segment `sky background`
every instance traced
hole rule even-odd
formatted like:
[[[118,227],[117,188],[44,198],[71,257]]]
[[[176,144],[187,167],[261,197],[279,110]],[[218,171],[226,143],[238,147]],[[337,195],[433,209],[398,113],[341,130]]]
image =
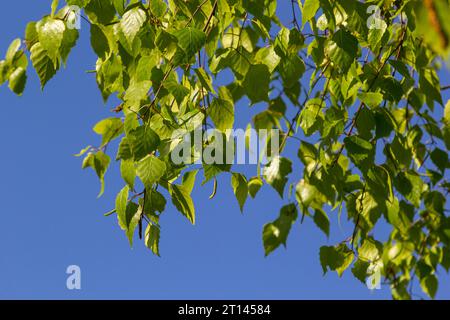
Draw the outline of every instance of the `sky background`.
[[[100,143],[99,138],[92,131],[93,125],[100,120],[113,115],[110,111],[114,103],[104,105],[96,85],[94,75],[84,71],[94,69],[96,57],[90,47],[88,26],[83,22],[79,43],[72,52],[66,69],[59,72],[42,93],[35,72],[29,67],[27,87],[22,97],[15,96],[5,85],[0,88],[0,108],[3,120],[0,126],[1,148],[0,155],[0,298],[77,299],[381,299],[391,298],[389,287],[371,291],[353,277],[349,268],[340,279],[333,271],[323,277],[319,259],[319,248],[323,245],[334,245],[351,235],[353,226],[345,223],[339,229],[336,216],[331,216],[331,236],[329,240],[308,218],[303,224],[295,223],[288,240],[288,249],[281,248],[265,259],[261,236],[264,224],[275,219],[282,205],[286,204],[271,187],[262,188],[256,199],[246,203],[245,212],[241,214],[231,188],[229,175],[220,178],[217,196],[212,200],[207,199],[213,186],[197,184],[193,194],[197,215],[197,223],[195,227],[169,204],[161,220],[161,258],[155,257],[139,240],[131,250],[125,235],[118,226],[116,216],[104,217],[103,213],[112,209],[117,192],[123,187],[118,165],[114,163],[107,174],[105,195],[98,200],[99,182],[92,170],[81,171],[81,160],[72,156],[87,145]],[[0,15],[0,51],[2,57],[13,38],[22,37],[27,22],[39,19],[50,11],[50,1],[4,1]],[[77,264],[81,269],[81,290],[67,290],[66,285],[66,267]],[[264,109],[260,105],[250,109],[244,101],[238,105],[236,127],[244,127],[252,116]],[[450,298],[450,277],[441,269],[439,274],[440,284],[437,298]],[[291,13],[286,0],[278,10],[283,21],[289,21]],[[237,168],[251,176],[256,173],[256,166]],[[448,69],[440,74],[442,84],[450,84]],[[287,155],[294,158],[297,143],[293,139]],[[292,177],[300,177],[299,161],[295,158],[297,171]],[[416,293],[424,296],[416,284]]]

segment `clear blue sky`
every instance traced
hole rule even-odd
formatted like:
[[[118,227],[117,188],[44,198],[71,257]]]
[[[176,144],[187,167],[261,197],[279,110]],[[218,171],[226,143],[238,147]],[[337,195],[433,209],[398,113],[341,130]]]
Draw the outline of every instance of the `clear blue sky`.
[[[162,218],[161,258],[154,257],[140,241],[131,249],[114,216],[104,218],[103,213],[110,210],[122,185],[117,164],[110,169],[106,179],[106,193],[101,199],[95,199],[99,189],[98,181],[92,171],[81,171],[80,159],[71,156],[86,145],[99,143],[98,137],[90,130],[98,120],[111,115],[110,110],[113,104],[103,105],[93,75],[84,72],[94,68],[95,57],[90,47],[88,26],[83,22],[80,41],[69,58],[68,68],[57,74],[42,94],[35,72],[30,69],[27,87],[23,97],[16,97],[4,86],[0,88],[0,108],[3,120],[0,126],[1,147],[0,210],[0,298],[113,299],[214,299],[218,298],[239,299],[372,299],[391,298],[387,287],[372,292],[354,278],[348,269],[340,280],[334,272],[323,277],[318,255],[320,245],[332,245],[351,235],[352,226],[344,224],[339,230],[336,217],[332,216],[332,235],[329,240],[306,218],[303,225],[295,224],[288,240],[288,250],[280,249],[265,259],[261,237],[263,225],[277,216],[279,208],[285,204],[271,188],[265,187],[255,199],[246,204],[245,214],[241,215],[229,183],[229,176],[220,179],[217,196],[212,200],[208,200],[212,185],[197,186],[193,194],[197,211],[197,225],[194,227],[170,205]],[[0,15],[0,50],[3,55],[12,39],[22,35],[27,22],[48,13],[51,1],[4,1]],[[82,291],[70,291],[66,289],[66,267],[73,264],[80,265],[82,272]],[[237,106],[238,127],[263,108],[257,107],[250,109],[244,102]],[[438,298],[450,298],[450,278],[441,270]],[[285,7],[278,10],[285,21],[289,21],[288,1],[280,1]],[[445,85],[450,83],[449,72],[441,74]],[[247,167],[243,169],[248,174],[256,172],[255,167]],[[422,294],[417,285],[416,292]]]

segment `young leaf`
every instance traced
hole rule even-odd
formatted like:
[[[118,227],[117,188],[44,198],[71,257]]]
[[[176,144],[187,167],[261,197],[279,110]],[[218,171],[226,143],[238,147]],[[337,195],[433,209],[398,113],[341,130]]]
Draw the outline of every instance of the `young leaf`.
[[[207,111],[209,115],[213,121],[217,129],[224,132],[228,129],[232,129],[234,122],[234,105],[230,101],[220,98],[214,98],[210,106]]]
[[[143,10],[138,7],[135,7],[126,12],[123,16],[120,22],[120,26],[123,33],[129,45],[132,45],[134,39],[144,24],[146,20],[146,14]]]
[[[318,0],[305,0],[303,6],[302,6],[300,0],[298,3],[300,7],[302,14],[302,23],[303,25],[314,17],[320,6],[320,1]]]
[[[150,127],[146,125],[142,125],[132,131],[127,135],[127,139],[131,147],[135,160],[137,161],[141,159],[155,151],[158,147],[160,143],[160,138]]]
[[[283,197],[284,189],[286,184],[288,180],[287,176],[292,172],[292,163],[289,159],[282,157],[275,157],[269,164],[269,165],[264,168],[264,178],[267,182],[269,184],[276,190],[281,197]]]
[[[252,177],[248,182],[248,191],[251,197],[255,199],[256,195],[260,189],[263,185],[263,182],[261,178],[257,177]]]
[[[329,219],[327,215],[324,211],[320,209],[316,209],[315,212],[314,217],[314,221],[317,226],[329,237],[330,227],[330,223]]]
[[[26,74],[26,70],[21,67],[18,67],[9,77],[9,88],[15,93],[20,96],[23,92],[25,87],[27,77]]]
[[[160,237],[160,229],[156,226],[149,224],[148,224],[146,229],[145,232],[145,243],[148,248],[156,255],[160,257],[159,245]]]
[[[123,133],[123,122],[118,118],[108,118],[102,120],[95,125],[93,129],[94,132],[102,136],[102,145],[106,145],[107,144],[112,140],[119,136]]]
[[[47,53],[40,43],[35,43],[31,49],[31,54],[30,58],[32,62],[34,68],[39,76],[41,85],[41,89],[43,89],[48,81],[54,76],[59,68],[59,62],[55,65],[51,58],[47,54]]]
[[[154,183],[158,182],[165,173],[166,169],[166,164],[162,161],[153,155],[149,155],[144,158],[137,163],[137,167],[136,169],[137,175],[141,180],[144,185],[147,189],[151,189]]]
[[[266,65],[261,64],[251,65],[247,73],[243,84],[247,94],[253,104],[261,101],[265,101],[268,99],[270,79],[270,74],[268,69]]]
[[[339,29],[333,36],[331,41],[326,50],[332,62],[345,73],[347,72],[354,61],[358,55],[358,40],[349,32],[344,29]]]
[[[430,297],[434,299],[437,291],[438,285],[438,281],[435,275],[428,275],[427,277],[423,278],[420,282],[421,287],[424,292]]]
[[[237,173],[233,173],[231,179],[231,183],[235,196],[238,201],[241,212],[243,212],[243,208],[248,196],[248,186],[246,177],[244,175]]]
[[[162,18],[167,9],[167,5],[165,1],[161,0],[150,0],[149,3],[151,12],[156,16]]]
[[[16,38],[18,39],[13,40],[8,49],[6,53],[5,60],[8,63],[12,63],[14,58],[19,51],[20,47],[22,42],[20,38]]]
[[[366,92],[368,93],[363,92],[358,94],[358,98],[368,106],[371,108],[375,108],[379,106],[383,100],[383,96],[381,93],[371,92]]]
[[[134,161],[130,159],[126,159],[128,160],[122,160],[120,165],[120,169],[121,175],[124,180],[131,189],[134,189],[134,185],[136,176],[136,167],[135,169]]]
[[[40,44],[41,44],[43,49],[47,52],[47,55],[53,60],[55,67],[57,64],[57,58],[61,52],[59,50],[61,46],[64,37],[65,25],[63,21],[51,18],[44,18],[42,21],[38,22],[36,26]]]
[[[195,223],[195,210],[194,206],[189,190],[185,186],[181,185],[171,185],[169,189],[172,199],[172,201],[176,208],[194,225]]]
[[[265,251],[265,255],[267,256],[282,244],[286,247],[287,238],[292,226],[296,220],[298,216],[297,209],[294,204],[290,204],[281,208],[279,217],[274,221],[265,225],[263,231],[263,239]]]
[[[348,156],[353,162],[357,167],[364,171],[368,170],[374,162],[374,152],[373,147],[371,143],[357,136],[352,136],[344,138],[345,147],[348,152]]]
[[[176,56],[174,58],[174,64],[177,65],[181,63],[190,63],[190,61],[194,56],[204,45],[206,40],[206,36],[204,32],[198,29],[192,27],[188,27],[177,31],[174,34],[178,40],[178,45],[182,50],[183,52],[177,51]]]
[[[116,198],[116,204],[115,208],[117,215],[119,224],[122,229],[124,230],[128,229],[127,228],[126,209],[127,207],[129,192],[129,187],[125,186],[118,194]]]
[[[354,258],[353,252],[344,244],[343,244],[336,247],[332,246],[322,246],[320,249],[320,260],[324,274],[329,270],[336,271],[340,277],[342,274],[351,264]]]
[[[84,169],[90,167],[94,169],[101,183],[101,188],[98,197],[100,197],[104,192],[104,177],[109,166],[110,162],[110,157],[101,151],[95,153],[89,152],[83,161],[82,168]]]

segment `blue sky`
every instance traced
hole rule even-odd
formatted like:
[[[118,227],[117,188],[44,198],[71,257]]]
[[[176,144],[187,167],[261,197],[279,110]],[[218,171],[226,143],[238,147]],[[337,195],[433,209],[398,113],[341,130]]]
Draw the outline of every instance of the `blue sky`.
[[[110,116],[113,104],[104,105],[96,85],[94,75],[84,72],[94,68],[95,57],[90,47],[88,26],[83,23],[80,40],[70,56],[67,68],[58,73],[42,94],[35,72],[30,69],[27,87],[23,97],[17,97],[4,86],[0,87],[0,105],[3,120],[0,129],[2,139],[0,193],[0,298],[109,299],[302,299],[377,299],[390,298],[390,290],[385,286],[380,290],[371,291],[354,279],[349,269],[340,280],[334,272],[323,277],[318,255],[320,246],[335,244],[351,235],[352,226],[345,224],[339,229],[336,217],[332,216],[332,235],[328,241],[309,218],[293,227],[288,242],[288,250],[279,249],[268,258],[264,257],[261,235],[263,225],[276,217],[281,206],[286,203],[271,188],[265,187],[253,201],[247,202],[244,215],[240,213],[227,176],[220,179],[218,193],[212,201],[208,199],[212,186],[208,184],[202,187],[198,184],[193,194],[197,211],[197,223],[194,227],[170,205],[162,217],[161,258],[155,257],[139,242],[131,249],[114,216],[104,218],[103,213],[111,209],[116,195],[123,185],[116,163],[106,176],[106,193],[101,199],[96,198],[99,188],[98,181],[92,171],[82,171],[80,160],[72,156],[83,147],[100,142],[91,128],[100,119]],[[22,1],[3,2],[0,17],[0,51],[4,52],[11,41],[22,34],[27,22],[39,19],[49,11],[51,1]],[[66,267],[73,264],[79,265],[82,273],[82,289],[77,291],[66,290]],[[241,118],[236,123],[242,125],[262,107],[249,108],[244,102],[236,107]],[[438,298],[450,298],[450,278],[441,270]],[[278,10],[286,22],[290,17],[290,11],[283,7]],[[449,71],[442,73],[442,83],[450,83]],[[242,169],[249,175],[256,172],[256,168],[250,166]],[[293,157],[295,149],[287,150]],[[422,294],[417,285],[416,292]]]

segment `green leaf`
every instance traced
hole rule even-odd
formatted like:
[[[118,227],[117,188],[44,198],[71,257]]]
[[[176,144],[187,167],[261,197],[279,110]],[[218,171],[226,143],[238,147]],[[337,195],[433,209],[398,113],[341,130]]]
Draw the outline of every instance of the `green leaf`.
[[[128,229],[127,228],[126,209],[127,207],[129,192],[129,187],[125,186],[118,194],[116,198],[115,210],[116,210],[117,215],[119,224],[122,229],[124,230]]]
[[[290,204],[281,208],[279,217],[274,221],[265,225],[263,229],[263,239],[265,251],[265,255],[267,256],[282,244],[286,247],[287,238],[292,226],[295,222],[298,216],[297,209],[294,204]]]
[[[20,96],[23,93],[25,86],[27,78],[26,74],[26,70],[21,67],[18,67],[9,77],[9,88],[15,93]]]
[[[277,191],[279,195],[283,198],[284,189],[286,184],[288,180],[287,176],[292,172],[292,163],[289,159],[282,157],[278,156],[271,160],[271,162],[264,169],[264,178],[267,182],[269,184]]]
[[[449,163],[448,152],[446,152],[438,148],[436,148],[430,153],[430,157],[432,161],[441,172],[444,173],[447,167],[448,168],[449,167]]]
[[[31,54],[30,58],[32,62],[33,66],[37,73],[40,79],[41,87],[43,89],[48,81],[54,76],[59,68],[59,64],[55,65],[52,60],[47,54],[47,53],[40,43],[35,43],[31,49]]]
[[[202,68],[201,67],[194,70],[203,88],[205,88],[207,91],[213,93],[211,94],[216,94],[216,93],[213,87],[212,82],[211,76]]]
[[[37,23],[33,21],[27,24],[25,32],[25,40],[27,47],[27,48],[31,48],[32,45],[37,41],[38,41],[38,35],[36,27]]]
[[[72,49],[76,44],[77,41],[79,37],[79,33],[78,30],[74,29],[66,29],[63,35],[63,39],[61,44],[60,51],[61,60],[62,60],[65,65],[67,62],[68,57]]]
[[[264,47],[259,49],[256,54],[254,60],[259,64],[265,64],[268,68],[270,73],[273,73],[276,68],[282,59],[277,55],[273,47],[271,46],[269,47]]]
[[[278,66],[278,70],[286,88],[290,88],[300,81],[302,75],[305,71],[305,65],[297,53],[293,53],[283,58]]]
[[[156,16],[160,18],[164,16],[164,15],[167,10],[167,4],[162,0],[150,0],[149,3],[150,7],[150,11]]]
[[[376,126],[376,138],[378,139],[384,137],[388,137],[391,133],[393,131],[394,127],[393,121],[389,114],[383,109],[385,108],[378,108],[377,111],[380,111],[374,113],[375,122]]]
[[[364,172],[368,170],[374,162],[374,154],[375,156],[373,145],[369,142],[357,136],[352,136],[344,138],[345,147],[348,153],[348,157],[352,160],[354,164]]]
[[[123,137],[119,145],[117,156],[116,155],[116,160],[128,160],[133,158],[133,156],[130,143],[126,137]]]
[[[325,104],[322,99],[316,98],[308,101],[305,106],[301,112],[299,119],[299,123],[306,136],[310,136],[316,131],[320,129],[321,125],[323,125],[323,114],[321,111]]]
[[[369,262],[358,259],[351,270],[353,275],[360,281],[365,285],[366,285],[366,279],[368,275],[368,269],[370,265]]]
[[[134,189],[134,184],[136,176],[136,169],[134,163],[134,161],[130,159],[126,159],[128,160],[122,160],[120,165],[120,169],[121,175],[124,180],[131,189]]]
[[[169,188],[173,203],[178,210],[194,225],[195,223],[195,210],[194,206],[189,190],[186,186],[173,184]]]
[[[358,254],[359,258],[365,261],[371,262],[375,261],[380,258],[380,253],[376,242],[372,239],[369,238],[364,240],[362,244],[358,249]]]
[[[46,49],[47,55],[54,61],[55,67],[57,64],[56,60],[59,55],[59,50],[62,44],[65,29],[65,25],[63,21],[47,17],[42,20],[43,21],[38,22],[36,26],[40,43],[45,51]]]
[[[303,25],[314,17],[318,10],[320,6],[320,1],[318,0],[305,0],[305,1],[302,8],[300,0],[299,3],[302,14],[302,23]]]
[[[424,183],[420,176],[413,172],[400,172],[394,180],[395,187],[400,193],[416,207],[420,206],[422,192]]]
[[[369,29],[368,36],[368,41],[370,45],[372,52],[378,52],[379,49],[383,44],[382,40],[387,28],[387,26],[386,22],[380,19],[379,20],[379,25],[375,28],[373,28]]]
[[[254,124],[256,130],[270,130],[279,127],[279,123],[278,119],[279,115],[274,112],[270,110],[266,110],[254,116],[253,120]]]
[[[248,196],[248,186],[246,177],[244,175],[237,173],[233,173],[231,177],[231,183],[233,190],[234,193],[238,201],[241,212],[243,212],[243,208]]]
[[[57,9],[59,2],[59,0],[53,0],[51,6],[51,16],[53,17]]]
[[[443,127],[442,132],[443,130],[443,136],[445,144],[447,148],[447,150],[450,150],[450,100],[449,100],[446,105],[444,111],[443,117],[442,119]]]
[[[131,46],[136,36],[144,24],[146,20],[146,14],[141,8],[135,7],[126,12],[123,16],[120,22],[120,26],[123,33],[129,45]]]
[[[450,250],[447,249],[449,248],[444,247],[443,250],[443,255],[441,263],[442,267],[447,271],[447,274],[450,270]]]
[[[176,80],[169,80],[164,83],[164,87],[173,95],[178,105],[182,105],[183,102],[186,96],[188,96],[190,92],[189,89],[175,81]]]
[[[104,190],[104,177],[108,167],[109,167],[110,161],[110,157],[102,152],[103,151],[99,151],[95,153],[89,152],[83,161],[82,168],[84,169],[88,167],[90,167],[94,169],[101,183],[101,188],[99,193],[98,196],[99,197],[103,194]]]
[[[316,209],[315,212],[314,217],[314,221],[317,226],[329,237],[330,227],[330,223],[329,219],[327,215],[324,211],[320,209]]]
[[[124,230],[129,240],[130,246],[132,246],[133,242],[133,237],[135,229],[138,224],[141,217],[141,211],[138,206],[134,203],[128,201],[129,191],[129,187],[125,186],[119,193],[116,198],[116,205],[115,210],[117,214],[119,226]]]
[[[125,7],[127,6],[128,1],[126,0],[112,0],[112,3],[114,7],[118,14],[122,16],[123,15],[125,11]],[[91,0],[86,0],[89,1]]]
[[[163,30],[161,30],[157,36],[155,42],[155,44],[159,50],[164,56],[166,59],[171,60],[174,56],[177,50],[178,45],[177,47],[178,40],[175,36]]]
[[[206,40],[206,36],[204,32],[198,29],[192,27],[188,27],[180,30],[177,30],[174,34],[178,40],[178,45],[182,50],[183,52],[177,51],[176,56],[174,58],[174,64],[177,65],[183,63],[188,64],[195,55],[204,45]]]
[[[343,273],[351,264],[354,258],[353,252],[344,244],[343,244],[336,247],[332,246],[322,246],[320,249],[320,260],[324,274],[329,270],[338,272],[339,277],[341,277]]]
[[[159,245],[160,239],[160,229],[156,226],[149,224],[148,224],[146,229],[145,232],[145,244],[153,253],[159,257],[160,257]]]
[[[260,189],[263,185],[263,182],[261,178],[257,177],[252,177],[248,182],[248,191],[251,197],[255,199],[256,195]]]
[[[183,176],[182,183],[182,184],[187,192],[190,193],[192,192],[195,184],[197,173],[198,175],[198,170],[194,170],[186,172]]]
[[[85,6],[85,11],[90,21],[94,23],[104,24],[108,24],[115,18],[116,12],[115,8],[112,2],[108,0],[109,1],[101,0],[90,0]]]
[[[301,141],[300,147],[298,151],[298,156],[304,165],[308,166],[311,164],[315,164],[317,160],[318,156],[318,154],[317,150],[315,146],[305,141]]]
[[[106,145],[107,144],[112,140],[116,138],[122,134],[123,132],[123,122],[118,118],[108,118],[102,120],[95,125],[93,129],[95,133],[102,136],[102,145]]]
[[[399,102],[402,98],[403,94],[404,94],[403,89],[399,81],[398,81],[393,77],[389,75],[390,76],[385,76],[380,80],[379,85],[381,87],[384,94],[383,98],[387,100],[395,102]]]
[[[366,92],[368,93],[363,92],[358,94],[358,98],[364,103],[371,108],[375,108],[379,106],[383,100],[383,96],[381,93],[371,92]]]
[[[162,161],[156,157],[152,155],[148,155],[137,163],[137,167],[136,169],[137,175],[141,180],[144,185],[147,189],[151,189],[154,183],[158,182],[165,173],[166,169],[166,164]]]
[[[146,190],[145,194],[145,198],[144,200],[145,202],[144,213],[148,215],[156,215],[156,212],[162,213],[165,209],[166,205],[166,200],[164,196],[159,192],[153,189],[149,189],[151,190]]]
[[[435,101],[442,105],[443,105],[442,95],[441,95],[439,78],[436,73],[433,69],[424,69],[420,71],[419,83],[421,91],[426,94],[427,100],[430,108],[434,108],[429,102]]]
[[[123,65],[120,56],[111,55],[104,61],[98,60],[97,65],[97,83],[102,93],[103,98],[105,102],[112,93],[116,91],[123,91]]]
[[[296,196],[297,200],[301,207],[305,208],[312,207],[316,209],[320,209],[327,199],[319,190],[317,187],[304,179],[301,179],[296,187]]]
[[[340,29],[333,35],[332,39],[326,49],[327,52],[332,62],[345,73],[347,72],[354,61],[358,55],[358,40],[350,33],[344,29]]]
[[[228,129],[233,129],[235,111],[233,103],[228,100],[218,97],[220,98],[214,98],[210,106],[207,110],[208,114],[211,118],[215,125],[218,130],[224,132]]]
[[[66,0],[67,4],[70,5],[75,5],[81,8],[83,8],[91,1],[93,0]]]
[[[97,55],[99,57],[105,59],[110,50],[110,48],[107,36],[100,26],[95,25],[97,24],[92,24],[90,30],[90,39],[91,45],[94,51]]]
[[[7,79],[7,74],[9,71],[10,66],[9,64],[4,61],[6,60],[0,60],[0,85],[2,85]]]
[[[127,136],[128,141],[131,147],[135,160],[137,161],[141,159],[155,151],[158,147],[160,143],[160,138],[150,127],[146,125],[142,125],[131,131]]]
[[[14,58],[16,55],[16,53],[18,53],[21,46],[22,42],[20,38],[16,38],[18,39],[13,40],[8,49],[6,53],[5,60],[8,63],[12,63]]]
[[[427,277],[423,278],[420,282],[421,287],[424,293],[425,293],[430,297],[434,299],[437,292],[438,286],[438,281],[435,275],[428,275]]]
[[[141,219],[142,211],[140,207],[136,204],[134,202],[130,202],[127,204],[126,211],[126,219],[127,219],[126,223],[127,223],[126,235],[129,241],[130,246],[132,247],[133,243],[133,239],[136,227],[138,226],[139,222]]]
[[[231,166],[230,165],[222,164],[210,164],[212,165],[207,164],[203,164],[204,172],[204,180],[202,181],[202,185],[206,184],[207,182],[218,175],[223,172],[227,172],[229,171]]]
[[[268,99],[270,80],[270,73],[267,66],[263,64],[257,64],[255,65],[251,65],[248,71],[244,80],[243,87],[245,88],[247,95],[253,104],[261,101],[265,101]]]

